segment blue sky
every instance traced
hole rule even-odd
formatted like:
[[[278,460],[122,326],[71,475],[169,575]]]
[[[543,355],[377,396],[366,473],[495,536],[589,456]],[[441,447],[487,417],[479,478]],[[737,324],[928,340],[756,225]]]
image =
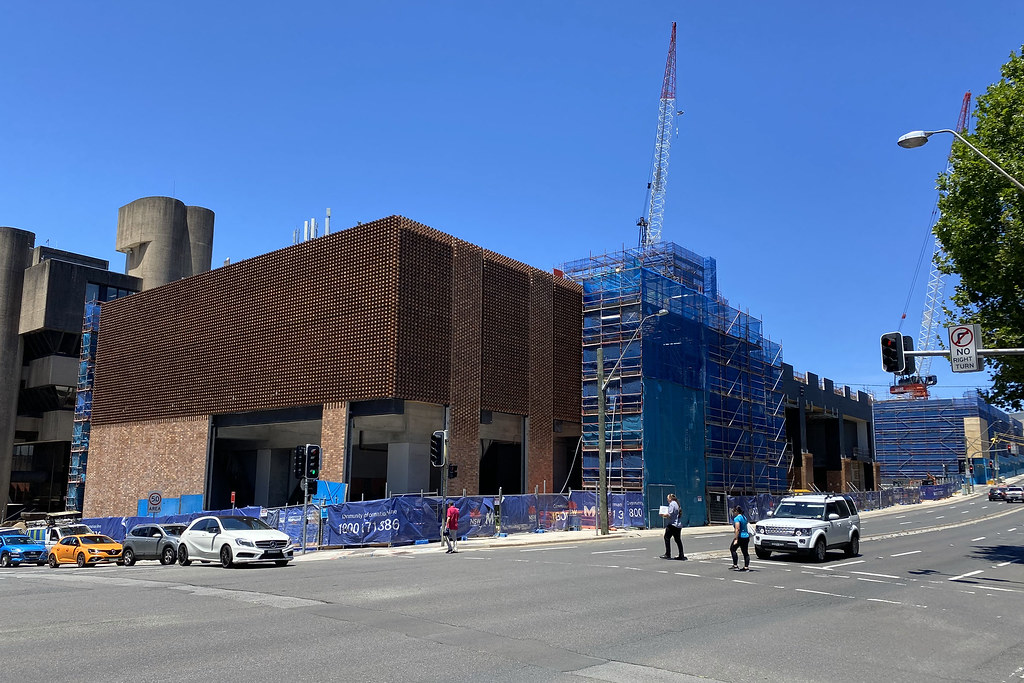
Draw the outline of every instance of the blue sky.
[[[333,230],[397,213],[540,268],[634,244],[655,142],[660,87],[672,20],[678,22],[678,133],[672,144],[663,237],[718,261],[719,287],[732,304],[760,317],[797,371],[811,371],[885,398],[890,377],[880,370],[878,335],[897,327],[909,292],[913,292],[903,332],[917,337],[928,270],[911,286],[935,201],[934,177],[944,167],[950,136],[937,136],[924,149],[900,150],[894,141],[909,129],[953,127],[965,90],[980,96],[1023,41],[1024,3],[1013,1],[812,3],[784,2],[519,2],[206,2],[4,3],[0,8],[0,224],[34,231],[38,243],[109,259],[114,270],[123,270],[124,256],[113,250],[118,207],[142,196],[169,195],[216,211],[214,264],[244,259],[291,244],[293,230],[331,206]],[[954,375],[936,358],[937,396],[956,396],[986,381],[982,373]]]

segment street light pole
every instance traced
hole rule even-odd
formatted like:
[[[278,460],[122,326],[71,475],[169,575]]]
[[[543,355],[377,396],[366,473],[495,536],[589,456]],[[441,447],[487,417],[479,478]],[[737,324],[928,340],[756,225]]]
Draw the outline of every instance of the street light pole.
[[[949,133],[953,135],[986,161],[995,169],[1004,176],[1020,190],[1024,193],[1024,185],[1002,168],[956,131],[951,129],[943,129],[934,131],[912,131],[900,137],[896,143],[903,148],[914,148],[922,146],[927,142],[929,137],[936,133]]]
[[[619,357],[609,373],[605,376],[604,369],[604,362],[603,345],[599,344],[597,351],[598,422],[599,489],[598,496],[599,527],[601,536],[609,534],[608,506],[607,493],[607,476],[606,425],[606,395],[607,387],[614,377],[630,344],[636,339],[646,321],[653,317],[661,317],[669,312],[665,309],[661,309],[655,313],[642,317],[640,322],[633,334],[622,348]]]

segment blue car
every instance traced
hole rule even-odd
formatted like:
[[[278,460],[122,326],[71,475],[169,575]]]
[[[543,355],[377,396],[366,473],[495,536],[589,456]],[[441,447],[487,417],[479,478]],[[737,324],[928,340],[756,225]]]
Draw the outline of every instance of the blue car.
[[[24,535],[1,535],[0,540],[0,567],[18,566],[22,563],[34,563],[40,566],[45,565],[47,560],[45,546]]]

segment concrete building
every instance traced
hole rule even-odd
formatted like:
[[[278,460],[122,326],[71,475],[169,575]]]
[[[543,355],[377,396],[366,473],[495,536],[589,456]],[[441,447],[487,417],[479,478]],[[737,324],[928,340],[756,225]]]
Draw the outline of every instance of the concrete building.
[[[106,260],[35,245],[35,235],[28,231],[0,226],[0,374],[0,514],[22,510],[64,510],[72,465],[72,441],[76,426],[76,399],[84,377],[83,364],[90,361],[83,352],[83,314],[88,302],[109,302],[168,279],[175,280],[210,269],[213,213],[200,207],[187,207],[177,199],[150,196],[127,205],[119,211],[118,242],[129,254],[132,274],[112,273]],[[186,256],[177,260],[175,250]]]
[[[458,469],[449,487],[472,494],[559,489],[568,478],[579,438],[580,286],[399,216],[392,216],[152,289],[106,305],[100,320],[84,513],[88,516],[131,514],[148,491],[158,490],[167,498],[201,494],[207,510],[228,507],[233,492],[236,505],[282,506],[300,497],[289,463],[296,444],[322,444],[322,479],[348,483],[350,499],[439,489],[441,471],[429,465],[429,434],[446,426],[450,433],[450,460]]]
[[[138,290],[139,279],[109,271],[106,261],[42,246],[33,248],[34,234],[24,231],[0,227],[0,260],[4,264],[0,321],[0,355],[2,362],[0,412],[0,494],[3,500],[2,510],[64,510],[80,357],[84,305],[88,299],[110,300]]]
[[[790,481],[791,488],[839,492],[877,489],[879,481],[879,466],[874,457],[872,398],[866,393],[836,386],[832,380],[819,377],[813,373],[797,374],[791,365],[782,363],[782,384],[786,399],[786,420],[787,450],[793,454]]]

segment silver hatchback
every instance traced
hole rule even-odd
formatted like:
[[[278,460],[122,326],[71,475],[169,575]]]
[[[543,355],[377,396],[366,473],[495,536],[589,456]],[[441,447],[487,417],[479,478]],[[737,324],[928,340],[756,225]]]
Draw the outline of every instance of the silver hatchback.
[[[157,559],[164,565],[170,565],[175,563],[181,534],[187,526],[183,524],[142,524],[134,527],[129,531],[124,540],[122,557],[126,566],[133,566],[137,560]]]

